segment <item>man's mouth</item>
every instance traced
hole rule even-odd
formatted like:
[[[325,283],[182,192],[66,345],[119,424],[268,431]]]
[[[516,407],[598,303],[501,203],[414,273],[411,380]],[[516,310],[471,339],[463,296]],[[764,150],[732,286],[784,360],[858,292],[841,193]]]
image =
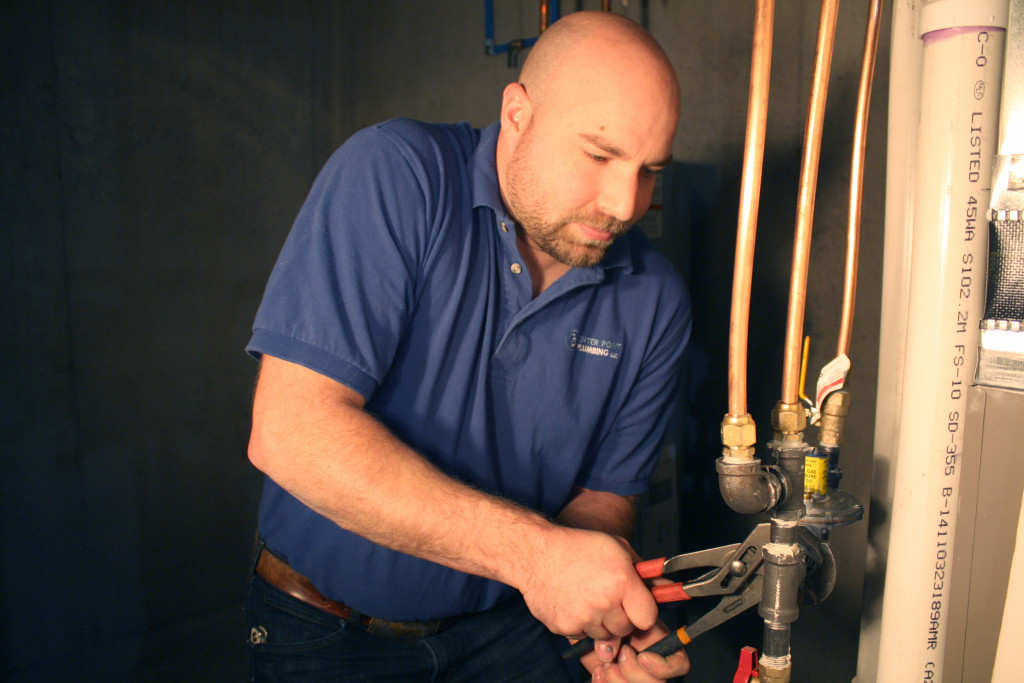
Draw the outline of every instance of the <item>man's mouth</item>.
[[[590,241],[609,242],[616,238],[616,234],[610,231],[600,229],[585,223],[576,223],[577,228],[584,238]]]

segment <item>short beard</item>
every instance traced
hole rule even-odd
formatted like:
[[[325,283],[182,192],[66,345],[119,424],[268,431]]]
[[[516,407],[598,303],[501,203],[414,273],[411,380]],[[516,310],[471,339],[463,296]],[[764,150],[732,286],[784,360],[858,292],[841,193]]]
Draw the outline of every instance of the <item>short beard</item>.
[[[631,223],[611,218],[597,220],[576,214],[571,214],[554,223],[547,222],[531,217],[517,218],[524,231],[540,249],[559,261],[572,267],[585,268],[591,267],[602,261],[613,242],[630,229]],[[591,240],[580,237],[573,239],[574,235],[570,227],[571,223],[581,223],[614,234],[612,240]]]
[[[598,264],[604,257],[611,244],[630,229],[632,223],[613,218],[589,216],[576,212],[552,221],[543,216],[543,200],[536,191],[539,185],[526,154],[532,141],[532,131],[529,127],[509,160],[506,170],[506,201],[510,212],[528,238],[543,251],[560,262],[572,267],[587,268]],[[581,223],[614,234],[612,240],[591,240],[574,236],[573,231],[569,226],[573,223]]]

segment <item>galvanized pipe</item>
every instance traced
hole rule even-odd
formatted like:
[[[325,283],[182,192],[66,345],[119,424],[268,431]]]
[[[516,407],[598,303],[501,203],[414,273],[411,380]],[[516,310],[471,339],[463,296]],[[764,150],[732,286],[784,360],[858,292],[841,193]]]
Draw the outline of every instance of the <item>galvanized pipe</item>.
[[[803,488],[804,458],[810,447],[801,441],[776,448],[777,468],[784,486],[784,496],[772,512],[770,541],[763,548],[764,572],[762,600],[759,605],[759,614],[764,620],[762,655],[760,662],[761,677],[766,681],[784,682],[789,680],[792,668],[790,650],[791,624],[799,617],[798,594],[805,575],[805,558],[798,542],[799,521],[803,513]]]

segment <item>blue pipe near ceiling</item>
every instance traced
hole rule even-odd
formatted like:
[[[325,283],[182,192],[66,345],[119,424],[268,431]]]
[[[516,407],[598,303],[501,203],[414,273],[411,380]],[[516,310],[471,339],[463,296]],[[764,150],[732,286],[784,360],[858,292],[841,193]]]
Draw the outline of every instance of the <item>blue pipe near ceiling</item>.
[[[496,45],[494,41],[494,11],[493,0],[484,0],[485,10],[485,53],[489,55],[495,55],[508,52],[513,49],[522,49],[530,47],[536,42],[537,37],[519,39]],[[560,0],[549,0],[548,7],[549,25],[560,18]]]

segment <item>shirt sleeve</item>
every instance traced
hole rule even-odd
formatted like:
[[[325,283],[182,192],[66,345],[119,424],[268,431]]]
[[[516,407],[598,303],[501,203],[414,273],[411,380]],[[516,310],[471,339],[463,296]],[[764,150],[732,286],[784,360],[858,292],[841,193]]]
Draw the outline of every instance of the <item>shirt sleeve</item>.
[[[254,334],[246,350],[257,359],[264,353],[303,365],[348,386],[369,398],[383,378],[393,358],[415,296],[415,280],[430,221],[427,198],[431,176],[414,151],[395,135],[379,127],[358,132],[333,155],[318,177],[291,230],[272,273],[254,324]]]

